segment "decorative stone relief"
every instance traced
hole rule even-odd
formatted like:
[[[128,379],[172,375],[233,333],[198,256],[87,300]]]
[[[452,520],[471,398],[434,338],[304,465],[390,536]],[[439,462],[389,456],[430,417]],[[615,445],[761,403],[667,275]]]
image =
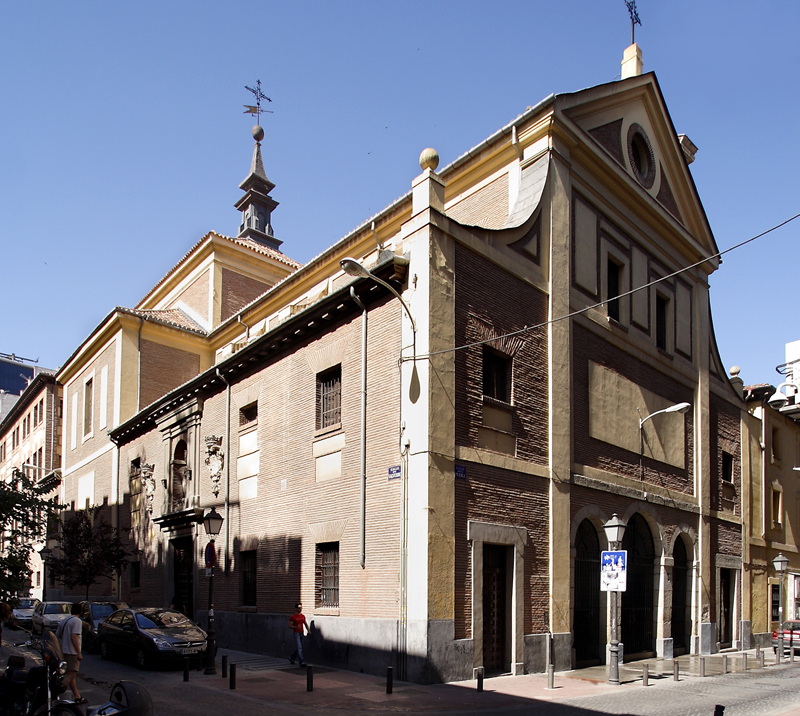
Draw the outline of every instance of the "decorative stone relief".
[[[221,447],[222,441],[222,437],[212,436],[205,437],[206,450],[207,454],[205,459],[205,463],[209,468],[212,485],[212,492],[215,497],[218,497],[220,490],[220,481],[224,464],[224,454]]]
[[[145,508],[148,514],[153,514],[153,505],[156,486],[154,475],[154,464],[141,464],[141,471],[142,483],[145,495]]]

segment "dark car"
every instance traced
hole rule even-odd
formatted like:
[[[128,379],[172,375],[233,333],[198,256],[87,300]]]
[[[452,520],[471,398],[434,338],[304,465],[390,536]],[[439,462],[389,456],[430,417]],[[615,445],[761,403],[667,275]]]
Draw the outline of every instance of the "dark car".
[[[154,608],[127,608],[118,610],[98,624],[98,633],[101,655],[105,660],[115,655],[124,656],[133,656],[137,665],[141,668],[146,668],[150,664],[180,661],[187,656],[200,660],[206,650],[206,633],[183,614],[172,609]]]
[[[788,621],[783,624],[784,651],[788,651],[792,647],[796,652],[800,650],[800,621]],[[778,645],[779,631],[776,629],[772,634],[772,642],[773,650],[777,652]]]
[[[80,617],[82,621],[82,646],[84,650],[90,653],[97,653],[99,650],[98,627],[98,623],[119,609],[125,608],[129,605],[123,602],[98,602],[82,601]]]

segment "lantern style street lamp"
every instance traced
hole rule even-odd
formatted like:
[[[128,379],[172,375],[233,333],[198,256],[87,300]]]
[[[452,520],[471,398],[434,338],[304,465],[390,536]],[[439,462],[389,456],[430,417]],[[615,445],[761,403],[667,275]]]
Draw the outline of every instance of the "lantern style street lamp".
[[[209,579],[208,620],[207,639],[204,675],[216,675],[215,658],[216,647],[215,638],[215,623],[213,601],[213,571],[216,560],[215,538],[220,532],[224,519],[213,507],[204,517],[203,521],[205,532],[211,538],[206,547],[205,554],[205,562]]]
[[[611,641],[609,647],[609,684],[619,685],[619,644],[617,632],[618,590],[612,590],[611,595],[612,603],[611,607],[612,619]],[[615,550],[619,548],[624,536],[626,524],[616,513],[603,525],[605,530],[610,549]]]

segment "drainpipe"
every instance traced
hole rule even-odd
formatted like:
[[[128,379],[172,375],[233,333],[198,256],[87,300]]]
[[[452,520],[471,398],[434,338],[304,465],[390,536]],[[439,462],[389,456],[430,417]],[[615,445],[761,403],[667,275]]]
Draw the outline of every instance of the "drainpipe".
[[[367,310],[351,286],[350,294],[355,303],[362,311],[361,371],[361,404],[360,453],[360,567],[365,569],[366,533],[365,527],[366,513],[366,413],[367,391],[367,343],[368,327]]]
[[[224,377],[217,367],[216,374],[226,384],[226,418],[225,437],[226,441],[225,454],[225,471],[226,475],[225,498],[224,510],[225,514],[225,537],[224,560],[224,569],[226,574],[228,573],[230,560],[229,550],[230,538],[230,421],[231,399],[231,389],[230,384]]]

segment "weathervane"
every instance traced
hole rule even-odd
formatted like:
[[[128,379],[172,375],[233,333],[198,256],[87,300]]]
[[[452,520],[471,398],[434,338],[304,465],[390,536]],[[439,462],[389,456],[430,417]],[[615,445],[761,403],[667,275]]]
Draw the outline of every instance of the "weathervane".
[[[625,0],[626,5],[630,16],[631,22],[631,44],[635,44],[634,33],[635,24],[641,26],[642,24],[637,12],[636,7],[636,0]]]
[[[245,88],[253,94],[256,101],[256,105],[244,105],[245,108],[244,113],[257,115],[257,124],[260,124],[260,113],[273,113],[269,110],[262,109],[261,104],[262,100],[269,102],[273,101],[262,93],[260,80],[258,80],[256,84],[256,89],[245,85]]]

